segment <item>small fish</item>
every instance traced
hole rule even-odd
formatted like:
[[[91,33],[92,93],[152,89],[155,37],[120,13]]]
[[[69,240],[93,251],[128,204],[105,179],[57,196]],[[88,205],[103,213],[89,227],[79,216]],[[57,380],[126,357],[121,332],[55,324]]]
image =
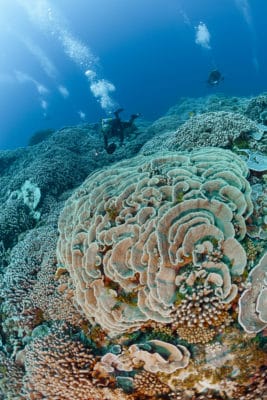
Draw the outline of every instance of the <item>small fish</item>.
[[[189,118],[191,118],[195,116],[195,112],[194,111],[190,111],[188,114]]]

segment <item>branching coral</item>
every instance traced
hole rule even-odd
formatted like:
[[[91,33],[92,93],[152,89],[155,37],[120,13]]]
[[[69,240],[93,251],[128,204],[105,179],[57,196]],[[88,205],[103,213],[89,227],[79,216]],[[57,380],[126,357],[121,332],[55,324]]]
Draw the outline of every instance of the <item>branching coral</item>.
[[[44,398],[56,400],[67,400],[71,399],[82,400],[94,399],[95,400],[111,400],[119,399],[123,400],[129,398],[119,389],[113,389],[98,387],[93,380],[92,372],[95,361],[94,357],[91,353],[90,349],[86,348],[78,339],[72,340],[73,333],[68,330],[66,326],[60,326],[55,326],[48,335],[33,340],[30,345],[26,346],[25,353],[25,360],[24,364],[26,372],[23,388],[23,392],[26,399],[33,399]]]
[[[11,400],[23,400],[26,398],[21,395],[22,381],[24,372],[22,368],[12,360],[8,356],[2,352],[0,352],[0,398]]]
[[[11,319],[13,322],[13,329],[27,332],[35,326],[40,320],[39,309],[44,297],[44,293],[51,292],[51,287],[46,287],[42,294],[40,290],[38,294],[43,297],[42,300],[38,299],[38,302],[31,301],[30,296],[35,284],[40,288],[42,282],[37,282],[37,273],[47,264],[53,265],[55,262],[55,257],[56,235],[56,231],[54,227],[48,226],[38,228],[29,232],[25,236],[12,250],[10,254],[11,261],[5,270],[0,289],[0,294],[4,300],[1,306],[1,311],[9,317],[2,326],[6,334],[12,335],[8,325]],[[47,302],[43,307],[47,307]]]
[[[149,398],[154,398],[161,395],[167,394],[170,392],[170,388],[167,385],[160,381],[160,379],[154,374],[150,373],[146,371],[144,371],[134,376],[134,391],[136,398],[146,396]]]

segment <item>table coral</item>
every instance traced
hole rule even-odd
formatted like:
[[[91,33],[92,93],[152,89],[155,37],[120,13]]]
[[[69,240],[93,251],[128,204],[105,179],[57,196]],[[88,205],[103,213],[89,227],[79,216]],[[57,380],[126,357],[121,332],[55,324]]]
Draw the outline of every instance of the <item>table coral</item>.
[[[246,233],[245,219],[252,213],[249,184],[245,178],[248,172],[246,165],[239,157],[226,150],[206,148],[190,153],[166,153],[147,157],[141,156],[116,164],[111,168],[93,173],[75,192],[67,202],[59,220],[60,235],[57,250],[58,264],[69,272],[74,289],[74,301],[91,323],[100,325],[111,337],[138,329],[144,324],[155,321],[159,323],[177,323],[177,319],[183,318],[183,304],[178,299],[188,295],[197,296],[204,290],[203,305],[195,304],[187,316],[189,329],[196,326],[207,331],[215,329],[226,320],[226,314],[237,294],[235,279],[243,273],[246,263],[246,254],[239,241],[243,239]],[[216,310],[215,315],[209,319],[206,315]]]

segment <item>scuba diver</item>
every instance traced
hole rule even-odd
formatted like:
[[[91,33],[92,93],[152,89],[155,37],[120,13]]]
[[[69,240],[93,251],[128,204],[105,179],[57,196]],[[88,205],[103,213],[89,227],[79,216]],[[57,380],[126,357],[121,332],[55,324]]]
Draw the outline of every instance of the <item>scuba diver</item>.
[[[114,118],[106,118],[102,119],[101,124],[101,132],[103,136],[104,144],[105,151],[109,154],[113,154],[116,149],[116,145],[113,141],[110,145],[108,142],[109,138],[117,136],[119,139],[121,146],[123,143],[126,131],[134,132],[133,131],[137,130],[137,129],[134,123],[135,119],[141,115],[139,114],[132,114],[129,121],[122,121],[119,115],[123,110],[123,108],[120,108],[114,112]]]
[[[224,80],[224,78],[218,69],[215,69],[211,71],[208,77],[207,84],[212,87],[214,87],[218,86],[220,82]]]

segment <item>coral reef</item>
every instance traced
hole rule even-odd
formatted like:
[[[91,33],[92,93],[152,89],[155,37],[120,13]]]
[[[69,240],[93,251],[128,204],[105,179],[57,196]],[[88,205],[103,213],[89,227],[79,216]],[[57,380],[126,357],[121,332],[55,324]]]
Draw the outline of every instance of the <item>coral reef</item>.
[[[262,172],[267,171],[267,156],[264,154],[260,152],[256,151],[252,151],[248,149],[244,149],[240,152],[246,154],[247,164],[250,170],[258,172]]]
[[[182,123],[181,119],[180,121],[179,114],[170,114],[172,115],[167,115],[160,118],[155,121],[148,129],[148,134],[152,137],[156,135],[162,134],[165,133],[175,132]]]
[[[142,398],[142,396],[147,396],[145,397],[151,398],[159,396],[170,393],[171,391],[169,387],[165,384],[161,382],[157,375],[150,373],[146,371],[143,371],[143,372],[135,375],[133,384],[135,396],[138,398],[138,397]]]
[[[180,345],[178,347],[168,343],[158,340],[151,340],[146,343],[146,347],[148,347],[150,351],[146,350],[142,350],[138,345],[133,345],[129,347],[130,357],[135,365],[136,362],[137,364],[141,361],[143,363],[143,367],[146,371],[154,373],[159,372],[171,373],[181,368],[185,368],[189,362],[190,354],[186,347]],[[161,354],[161,351],[164,355],[164,358]]]
[[[1,393],[4,395],[7,400],[20,400],[25,399],[21,394],[22,385],[22,381],[24,373],[23,369],[13,360],[8,357],[4,352],[0,352],[0,397],[2,400]]]
[[[181,98],[179,102],[173,106],[167,111],[166,116],[171,115],[175,115],[179,116],[183,123],[188,119],[194,115],[201,114],[209,112],[213,112],[222,111],[239,113],[243,114],[245,110],[250,99],[243,97],[229,97],[218,93],[216,94],[198,98],[191,98],[189,97]]]
[[[28,206],[24,203],[22,198],[18,198],[17,195],[11,195],[9,199],[5,203],[1,209],[0,214],[0,239],[3,243],[6,248],[9,248],[17,242],[19,234],[23,232],[28,230],[34,226],[36,222],[32,213]]]
[[[220,327],[220,331],[224,328],[224,324],[229,322],[229,316],[227,311],[229,306],[221,302],[212,289],[207,289],[205,286],[199,285],[192,288],[192,294],[187,294],[181,304],[176,313],[176,321],[172,324],[173,328],[177,330],[178,336],[190,343],[205,343],[211,341],[216,334],[215,327]]]
[[[63,274],[56,276],[56,253],[57,231],[56,227],[53,223],[53,219],[50,214],[51,221],[47,220],[47,225],[28,232],[23,239],[10,252],[10,261],[3,271],[2,281],[0,287],[0,295],[3,300],[1,305],[0,310],[6,317],[2,325],[3,333],[7,336],[10,343],[17,342],[21,345],[21,339],[25,334],[29,334],[34,327],[47,320],[64,320],[75,325],[81,325],[83,322],[82,318],[73,305],[67,292],[62,295],[61,293],[67,285],[67,276]],[[53,217],[57,220],[58,210]]]
[[[28,146],[32,146],[42,142],[43,141],[47,140],[55,131],[52,129],[48,129],[44,130],[36,131],[30,138],[28,142]]]
[[[262,115],[266,110],[267,112],[267,98],[266,94],[263,94],[256,97],[251,98],[248,103],[246,109],[244,110],[244,114],[249,118],[263,124],[265,120]]]
[[[127,135],[126,142],[111,155],[105,153],[97,124],[68,127],[48,135],[46,139],[27,148],[0,153],[0,400],[68,400],[72,399],[89,400],[262,400],[267,398],[267,335],[266,300],[267,296],[266,191],[267,178],[262,166],[267,148],[265,94],[254,99],[225,97],[219,95],[196,99],[183,99],[150,126],[144,121],[138,120],[138,135]],[[132,158],[146,141],[151,138],[149,154]],[[177,129],[187,135],[183,144],[178,140]],[[197,131],[200,148],[191,151]],[[171,153],[165,149],[170,143],[174,143]],[[215,146],[229,147],[232,152]],[[212,144],[210,148],[204,147],[206,142]],[[185,144],[186,152],[180,151]],[[109,166],[122,158],[126,159]]]
[[[85,400],[89,398],[94,400],[125,399],[128,397],[119,389],[112,390],[102,387],[97,387],[93,379],[92,372],[95,361],[91,351],[82,344],[78,339],[72,340],[67,328],[59,325],[54,329],[52,328],[46,336],[34,339],[25,349],[24,360],[24,366],[26,373],[23,382],[23,387],[22,391],[26,399],[48,398],[55,400],[63,400],[74,399]]]
[[[181,324],[185,328],[184,319],[188,319],[189,330],[198,322],[207,329],[219,325],[227,318],[225,312],[237,295],[237,287],[233,280],[243,273],[246,263],[246,255],[238,240],[242,240],[246,234],[245,220],[252,212],[249,185],[245,178],[247,171],[245,164],[231,152],[211,149],[205,149],[187,154],[163,154],[148,158],[140,156],[132,160],[131,164],[124,162],[90,176],[67,202],[59,220],[60,236],[57,251],[59,264],[69,271],[74,287],[74,299],[90,322],[97,323],[112,336],[134,329],[152,320],[161,323],[173,323],[181,318]],[[192,315],[183,315],[183,305],[176,298],[192,293],[192,301],[203,295],[202,303],[192,304]],[[216,310],[217,319],[204,316]],[[202,319],[197,316],[197,312],[203,313]]]
[[[261,239],[267,240],[267,185],[265,181],[261,183],[256,183],[252,185],[251,184],[252,192],[253,208],[253,212],[249,218],[247,222],[247,233],[250,238]]]
[[[160,136],[154,138],[143,146],[142,151],[143,154],[150,154],[160,150],[170,150],[168,151],[177,150],[189,150],[201,147],[211,146],[224,148],[229,147],[240,137],[246,137],[253,133],[258,131],[259,129],[256,123],[241,114],[222,111],[217,111],[215,112],[209,112],[194,116],[178,128],[178,129],[175,133],[165,134],[163,143],[161,143],[162,139]]]

